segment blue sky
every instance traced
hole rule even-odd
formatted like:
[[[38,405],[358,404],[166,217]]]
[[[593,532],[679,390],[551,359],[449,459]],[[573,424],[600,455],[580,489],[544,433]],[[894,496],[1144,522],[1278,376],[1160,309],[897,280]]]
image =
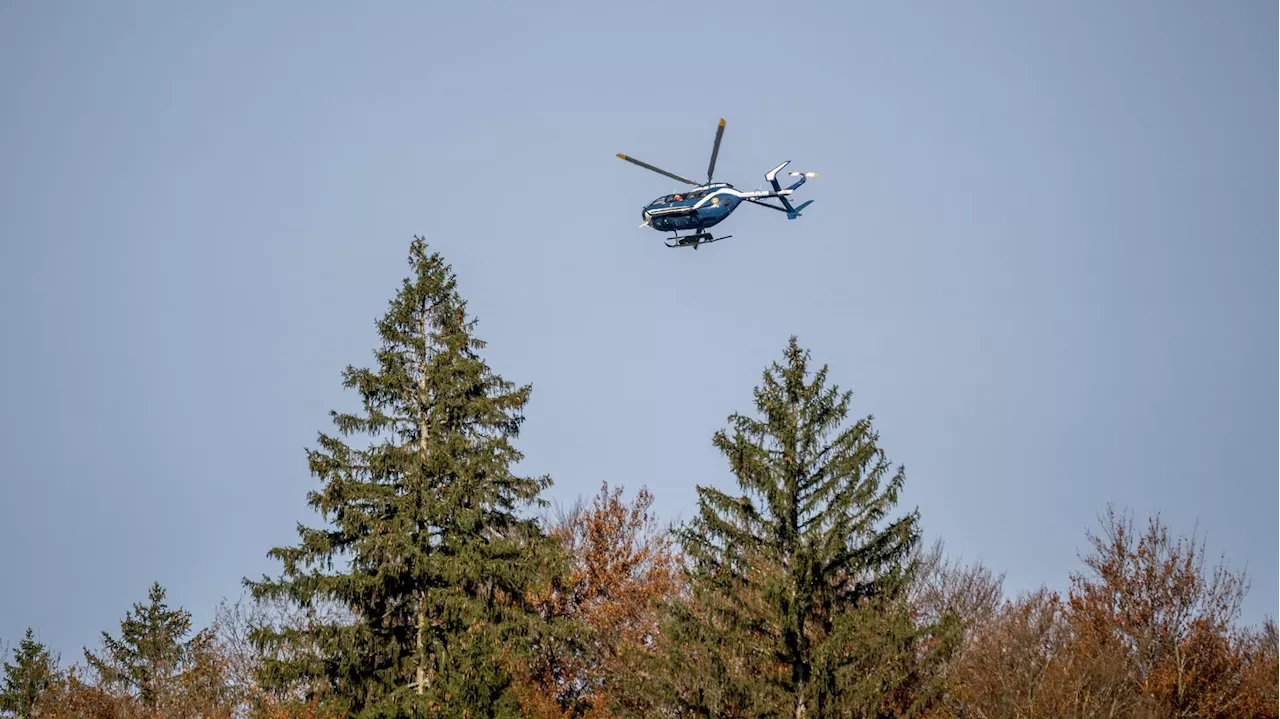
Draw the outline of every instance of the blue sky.
[[[1276,348],[1276,4],[1264,2],[898,3],[507,3],[97,3],[68,1],[0,6],[0,303],[0,450],[6,458],[0,512],[0,638],[15,640],[27,625],[73,660],[158,580],[203,624],[220,598],[239,596],[241,578],[278,570],[265,551],[293,539],[311,486],[303,452],[334,408],[354,407],[339,385],[342,366],[370,361],[375,321],[399,284],[411,235],[421,234],[453,264],[498,371],[535,387],[521,444],[529,471],[554,476],[550,499],[567,502],[605,482],[653,489],[664,520],[690,516],[696,483],[732,484],[710,438],[732,411],[750,409],[751,389],[794,332],[876,422],[890,457],[907,465],[906,507],[920,507],[927,538],[1007,573],[1009,594],[1045,583],[1062,590],[1107,502],[1205,534],[1211,556],[1222,554],[1254,578],[1245,619],[1277,614],[1277,577]],[[718,118],[728,120],[717,177],[752,190],[778,161],[821,174],[800,191],[815,202],[801,220],[746,206],[721,227],[734,238],[695,252],[666,250],[658,233],[637,227],[641,205],[675,185],[615,158],[621,151],[681,174],[703,173]]]

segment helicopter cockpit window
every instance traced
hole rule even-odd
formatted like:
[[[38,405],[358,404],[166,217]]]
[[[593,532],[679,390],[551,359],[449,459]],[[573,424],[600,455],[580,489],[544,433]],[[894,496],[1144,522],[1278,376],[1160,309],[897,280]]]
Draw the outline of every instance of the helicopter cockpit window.
[[[705,191],[696,191],[698,192],[678,193],[657,198],[650,203],[652,205],[659,205],[698,199],[703,197],[708,193]]]

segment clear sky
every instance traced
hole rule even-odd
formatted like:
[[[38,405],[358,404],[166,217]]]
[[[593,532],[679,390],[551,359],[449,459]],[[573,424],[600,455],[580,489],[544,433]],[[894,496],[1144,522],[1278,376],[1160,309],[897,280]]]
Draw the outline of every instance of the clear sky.
[[[1222,554],[1254,577],[1245,619],[1277,614],[1277,333],[1277,3],[1188,1],[915,3],[255,3],[87,2],[0,4],[0,488],[0,639],[16,640],[27,625],[73,660],[158,580],[204,624],[220,597],[239,597],[241,578],[279,569],[264,554],[307,520],[305,447],[353,397],[339,387],[342,366],[370,362],[376,320],[399,285],[411,236],[420,233],[454,265],[496,370],[535,387],[521,446],[528,471],[553,475],[550,499],[566,502],[607,482],[653,489],[664,521],[691,516],[695,482],[733,486],[710,437],[732,411],[750,409],[751,389],[794,332],[876,422],[890,457],[908,468],[907,507],[920,507],[926,536],[1006,573],[1009,594],[1045,583],[1062,590],[1107,502],[1205,534],[1211,557]],[[661,234],[638,227],[641,206],[676,184],[615,158],[620,151],[682,174],[701,175],[720,116],[728,120],[717,178],[754,190],[777,162],[821,174],[799,192],[814,203],[801,220],[746,206],[720,227],[734,238],[693,252],[663,248]]]

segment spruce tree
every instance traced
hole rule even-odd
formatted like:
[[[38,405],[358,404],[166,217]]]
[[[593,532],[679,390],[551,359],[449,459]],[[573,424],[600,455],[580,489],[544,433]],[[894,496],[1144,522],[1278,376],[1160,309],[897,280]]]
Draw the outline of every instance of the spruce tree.
[[[309,505],[328,519],[327,528],[298,527],[301,543],[269,552],[283,563],[283,577],[246,583],[258,598],[285,598],[307,606],[333,602],[347,611],[352,621],[286,632],[264,630],[254,635],[261,646],[283,649],[266,667],[263,682],[280,687],[299,680],[320,680],[335,707],[355,717],[458,716],[516,716],[517,709],[505,658],[538,636],[526,598],[549,544],[525,509],[544,503],[538,496],[551,479],[516,476],[511,467],[523,457],[514,446],[532,388],[516,386],[494,373],[478,353],[486,346],[476,336],[450,267],[418,237],[408,252],[411,271],[376,327],[382,344],[375,352],[376,369],[346,367],[343,385],[359,392],[363,413],[330,413],[339,436],[322,433],[308,454],[310,469],[324,487],[309,494]],[[367,447],[352,447],[343,439],[354,436],[367,437]]]
[[[827,366],[810,375],[808,354],[792,336],[782,364],[771,362],[754,394],[758,418],[736,413],[714,437],[743,493],[737,496],[708,486],[698,486],[698,516],[678,533],[688,561],[690,597],[676,606],[666,630],[670,637],[667,703],[682,711],[711,716],[795,717],[874,716],[893,690],[891,677],[910,664],[916,629],[899,601],[912,568],[911,554],[919,540],[917,512],[890,519],[905,479],[904,467],[893,468],[879,445],[870,415],[843,427],[852,394],[827,385]]]
[[[5,662],[3,684],[0,688],[0,712],[22,719],[28,719],[33,716],[33,710],[38,699],[58,678],[57,663],[46,647],[35,639],[33,630],[29,627],[14,653],[13,664]]]
[[[122,689],[134,697],[147,709],[155,709],[172,696],[173,683],[182,673],[191,648],[206,641],[205,632],[188,639],[192,626],[190,613],[181,608],[171,610],[166,603],[166,590],[157,582],[149,588],[147,604],[136,603],[121,622],[121,634],[118,639],[103,631],[103,650],[100,655],[85,649],[87,664],[96,670],[105,686]]]

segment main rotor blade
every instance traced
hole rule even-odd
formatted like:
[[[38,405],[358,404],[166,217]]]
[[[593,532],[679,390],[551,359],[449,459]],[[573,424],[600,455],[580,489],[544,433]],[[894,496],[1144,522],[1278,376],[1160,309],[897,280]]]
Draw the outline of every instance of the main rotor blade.
[[[661,169],[654,166],[621,153],[616,156],[644,168],[658,173],[687,184],[697,186],[698,183],[670,172]]]
[[[721,141],[725,127],[725,120],[721,118],[717,129],[707,174],[707,184],[711,183]]]

